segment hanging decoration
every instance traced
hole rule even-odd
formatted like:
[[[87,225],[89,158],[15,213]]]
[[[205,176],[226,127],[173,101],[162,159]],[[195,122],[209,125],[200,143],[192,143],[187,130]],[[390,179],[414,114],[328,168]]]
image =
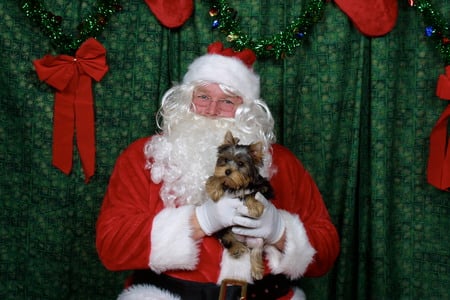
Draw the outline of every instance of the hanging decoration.
[[[351,20],[354,26],[363,34],[370,37],[379,37],[387,34],[393,29],[396,23],[398,15],[398,1],[394,0],[372,0],[368,1],[354,0],[334,0],[334,2]]]
[[[62,27],[63,18],[53,13],[46,8],[42,1],[34,0],[21,1],[21,8],[25,13],[39,28],[50,40],[52,45],[58,53],[73,55],[83,42],[89,38],[98,36],[104,29],[110,18],[114,13],[122,11],[123,9],[118,0],[99,0],[97,5],[93,7],[91,13],[87,16],[83,18],[76,28],[76,35],[64,33]]]
[[[408,0],[411,7],[415,7],[419,11],[421,15],[425,25],[424,34],[434,42],[444,61],[445,65],[450,65],[450,32],[449,25],[444,19],[440,12],[434,8],[430,1],[426,0]]]
[[[433,6],[430,1],[424,0],[408,0],[410,5],[417,8],[421,14],[425,25],[424,34],[434,42],[444,61],[445,65],[445,74],[440,75],[438,81],[436,91],[436,95],[443,100],[450,100],[450,32],[449,25],[438,11]],[[427,169],[427,179],[430,184],[439,189],[446,191],[450,191],[450,142],[448,129],[450,117],[450,103],[442,114],[433,128],[430,136],[429,157]]]
[[[214,0],[208,14],[212,17],[212,28],[219,30],[227,36],[227,41],[231,43],[231,47],[235,50],[240,51],[246,48],[253,50],[258,58],[268,58],[270,57],[278,59],[291,55],[296,48],[302,45],[304,41],[308,36],[313,25],[319,22],[322,18],[326,1],[324,0],[311,0],[307,3],[304,13],[294,20],[282,31],[270,37],[257,39],[256,40],[242,30],[240,24],[240,19],[237,11],[224,0]]]
[[[53,117],[53,131],[52,164],[66,174],[70,174],[73,162],[73,148],[75,133],[77,148],[79,152],[86,184],[95,173],[95,144],[94,105],[92,89],[92,79],[100,81],[109,69],[106,63],[106,50],[100,42],[95,39],[103,30],[113,13],[122,11],[122,7],[117,0],[100,0],[87,17],[83,18],[77,27],[75,35],[63,33],[62,26],[63,18],[50,12],[41,1],[33,0],[21,1],[21,8],[25,13],[49,39],[51,44],[56,52],[61,53],[55,56],[49,54],[33,61],[34,66],[40,80],[45,82],[55,89],[55,97]]]
[[[74,57],[67,55],[60,55],[56,56],[48,55],[33,62],[39,79],[56,89],[53,122],[53,155],[52,164],[66,174],[70,174],[72,168],[73,154],[73,142],[76,131],[77,145],[86,182],[93,176],[95,168],[95,134],[92,86],[92,79],[100,81],[109,69],[106,63],[106,50],[96,39],[90,38],[81,45]]]
[[[193,12],[194,8],[194,0],[144,0],[152,12],[160,23],[164,26],[168,28],[176,28],[180,27],[189,19]]]

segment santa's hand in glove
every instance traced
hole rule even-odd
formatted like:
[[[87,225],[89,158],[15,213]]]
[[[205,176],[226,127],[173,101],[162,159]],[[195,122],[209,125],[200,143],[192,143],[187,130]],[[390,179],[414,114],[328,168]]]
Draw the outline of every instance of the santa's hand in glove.
[[[284,222],[276,207],[264,197],[261,193],[257,193],[255,198],[265,206],[263,213],[259,218],[251,218],[248,214],[248,209],[244,206],[238,208],[239,214],[234,217],[233,220],[234,225],[232,231],[237,234],[249,237],[260,238],[264,239],[266,244],[277,244],[281,241],[284,240],[285,226]]]
[[[242,202],[239,198],[235,198],[224,196],[219,201],[215,202],[209,199],[204,203],[196,208],[196,215],[198,223],[205,234],[209,236],[218,231],[226,227],[234,225],[233,221],[234,217],[238,215],[238,209],[241,210],[244,206]]]

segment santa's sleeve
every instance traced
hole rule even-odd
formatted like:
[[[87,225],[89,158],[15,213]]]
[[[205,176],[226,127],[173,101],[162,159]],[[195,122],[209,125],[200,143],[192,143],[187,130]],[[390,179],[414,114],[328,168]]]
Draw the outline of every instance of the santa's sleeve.
[[[151,181],[149,171],[145,169],[146,161],[143,148],[148,139],[141,139],[130,145],[118,158],[109,182],[97,222],[96,231],[96,245],[98,254],[105,267],[111,270],[126,270],[151,268],[158,272],[168,269],[193,269],[197,263],[198,249],[197,242],[190,237],[191,226],[189,221],[193,211],[193,206],[186,206],[178,208],[165,208],[159,196],[160,185]]]
[[[305,276],[321,276],[328,272],[332,267],[338,255],[340,242],[336,229],[331,220],[318,188],[310,175],[295,156],[285,148],[278,145],[274,147],[273,161],[278,171],[271,180],[275,193],[274,202],[286,224],[286,238],[285,247],[282,252],[273,246],[266,246],[265,250],[268,263],[273,273],[283,273],[293,280]]]

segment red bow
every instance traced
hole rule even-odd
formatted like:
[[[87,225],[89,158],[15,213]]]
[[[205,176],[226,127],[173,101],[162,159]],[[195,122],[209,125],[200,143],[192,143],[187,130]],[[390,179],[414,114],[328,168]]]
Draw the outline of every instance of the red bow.
[[[254,52],[250,49],[245,49],[241,51],[235,51],[231,48],[224,48],[223,44],[220,42],[214,42],[208,46],[208,48],[207,52],[210,54],[218,54],[224,56],[231,57],[235,57],[239,59],[249,68],[251,68],[253,64],[256,60],[256,56]]]
[[[442,190],[450,191],[450,143],[448,131],[448,122],[450,118],[450,106],[449,104],[442,114],[434,127],[430,136],[429,160],[428,161],[427,174],[428,182],[432,185]],[[437,86],[436,93],[441,99],[450,100],[450,65],[445,67],[446,75],[440,75]]]
[[[47,55],[40,59],[33,61],[37,73],[40,80],[45,82],[56,89],[55,96],[53,134],[53,165],[68,175],[72,168],[74,129],[76,133],[77,145],[81,160],[86,184],[95,172],[95,137],[92,86],[92,78],[99,82],[109,69],[106,63],[106,50],[95,38],[89,38],[80,46],[74,57],[67,55],[61,55],[55,56]]]

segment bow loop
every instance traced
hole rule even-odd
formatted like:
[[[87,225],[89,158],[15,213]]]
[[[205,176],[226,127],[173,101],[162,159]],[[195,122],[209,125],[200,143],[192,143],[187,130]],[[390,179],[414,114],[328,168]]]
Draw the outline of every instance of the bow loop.
[[[76,66],[73,57],[67,55],[63,55],[55,56],[47,55],[42,58],[33,61],[34,66],[40,80],[45,82],[59,91],[65,90],[69,83],[72,79],[76,71]]]
[[[75,55],[77,66],[96,81],[100,81],[107,72],[108,71],[108,67],[106,63],[106,50],[95,38],[90,38],[83,43],[77,51]]]

